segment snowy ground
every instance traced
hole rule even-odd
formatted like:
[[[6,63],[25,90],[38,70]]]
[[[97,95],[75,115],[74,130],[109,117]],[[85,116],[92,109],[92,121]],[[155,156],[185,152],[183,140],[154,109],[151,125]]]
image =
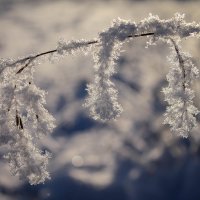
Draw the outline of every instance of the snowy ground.
[[[49,168],[52,178],[43,185],[31,186],[25,182],[19,181],[17,177],[12,177],[9,173],[8,165],[2,158],[0,164],[0,200],[30,199],[69,200],[81,199],[94,200],[101,199],[130,200],[134,199],[143,200],[170,200],[200,199],[199,186],[200,182],[199,137],[199,129],[194,130],[189,139],[178,138],[169,132],[169,127],[162,125],[165,106],[161,89],[166,84],[165,78],[169,65],[167,61],[168,48],[160,44],[145,50],[145,38],[138,38],[125,45],[124,50],[118,62],[119,64],[118,75],[114,76],[114,80],[119,90],[120,101],[124,108],[124,112],[118,121],[104,124],[91,120],[82,105],[87,94],[85,90],[87,84],[92,80],[93,64],[91,55],[78,55],[67,57],[53,64],[47,62],[38,66],[35,78],[39,86],[48,91],[47,104],[49,111],[53,113],[57,121],[57,127],[50,137],[45,138],[40,143],[52,153]],[[171,18],[175,12],[185,13],[188,21],[199,21],[200,17],[199,9],[200,3],[197,1],[193,2],[155,1],[80,1],[16,0],[0,0],[0,58],[14,58],[55,48],[59,39],[91,39],[96,37],[98,32],[109,26],[111,21],[118,17],[138,21],[148,16],[148,13],[158,14],[162,18]],[[199,66],[200,41],[194,40],[183,41],[183,46],[193,55]],[[199,100],[200,96],[199,84],[197,82],[194,86],[197,96],[194,103],[200,108]],[[4,154],[2,149],[0,156]]]

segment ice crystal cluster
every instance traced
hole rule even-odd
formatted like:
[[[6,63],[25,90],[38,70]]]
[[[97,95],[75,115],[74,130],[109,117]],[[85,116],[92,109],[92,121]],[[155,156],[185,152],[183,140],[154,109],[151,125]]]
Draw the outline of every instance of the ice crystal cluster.
[[[115,69],[116,61],[118,57],[120,52],[120,48],[122,44],[127,38],[130,35],[135,34],[136,30],[136,24],[131,22],[118,19],[119,20],[114,20],[110,28],[104,31],[99,34],[98,43],[93,53],[94,60],[95,64],[94,69],[95,67],[94,83],[88,84],[88,91],[89,95],[86,101],[85,106],[89,108],[91,115],[94,119],[105,121],[115,119],[119,116],[122,111],[122,106],[118,102],[118,92],[116,89],[114,84],[111,80],[111,76],[115,73]]]
[[[171,131],[175,133],[184,137],[187,137],[192,128],[196,125],[196,120],[195,116],[199,113],[198,109],[193,105],[194,92],[191,88],[191,84],[193,80],[197,79],[199,76],[199,72],[197,68],[193,63],[192,58],[189,54],[182,51],[180,46],[171,38],[172,47],[171,55],[169,57],[169,61],[171,64],[170,70],[167,75],[168,87],[164,88],[163,91],[165,95],[165,99],[169,105],[165,114],[165,118],[164,123],[171,125]]]
[[[40,89],[34,84],[33,77],[33,66],[25,69],[23,73],[17,74],[16,73],[21,64],[19,63],[14,67],[9,67],[11,62],[10,60],[1,61],[0,88],[0,97],[1,101],[0,116],[0,145],[8,145],[7,153],[4,157],[8,160],[12,174],[17,175],[22,179],[27,179],[32,184],[37,184],[43,182],[50,177],[47,169],[48,159],[51,155],[47,152],[42,152],[36,145],[34,140],[53,131],[54,125],[54,119],[44,107],[45,101],[45,92]],[[5,68],[6,64],[8,68]]]
[[[190,23],[186,22],[183,15],[177,13],[172,19],[163,20],[158,17],[151,14],[145,19],[137,23],[120,19],[114,20],[109,28],[99,33],[97,38],[90,40],[83,40],[59,41],[56,49],[14,60],[0,60],[0,97],[1,101],[0,116],[0,144],[7,146],[7,154],[4,156],[9,162],[12,174],[17,175],[22,179],[26,179],[32,184],[39,184],[50,178],[47,168],[48,161],[50,154],[46,151],[41,151],[37,144],[37,140],[43,136],[51,133],[54,127],[54,119],[45,108],[45,92],[40,89],[35,85],[33,76],[35,68],[40,62],[42,58],[58,58],[81,51],[85,53],[91,51],[94,59],[94,78],[92,83],[87,85],[88,96],[85,101],[84,106],[88,108],[91,116],[96,120],[105,121],[118,119],[123,109],[118,100],[118,91],[112,79],[112,75],[116,73],[117,61],[121,51],[121,47],[123,43],[141,37],[148,37],[147,45],[157,44],[158,41],[170,44],[171,54],[169,58],[171,64],[167,77],[168,87],[164,88],[165,100],[169,103],[165,115],[164,123],[170,125],[171,131],[186,138],[192,128],[196,126],[196,117],[198,110],[193,104],[194,92],[192,89],[192,81],[198,78],[199,73],[197,68],[193,63],[192,57],[188,54],[183,52],[179,44],[183,38],[194,37],[199,37],[200,29],[200,25],[194,22]]]

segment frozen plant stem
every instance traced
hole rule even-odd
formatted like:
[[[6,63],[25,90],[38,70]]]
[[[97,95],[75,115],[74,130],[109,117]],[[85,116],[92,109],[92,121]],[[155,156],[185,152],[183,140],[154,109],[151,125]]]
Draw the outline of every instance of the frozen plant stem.
[[[196,126],[196,120],[195,116],[199,113],[198,109],[193,105],[194,92],[191,88],[192,81],[199,77],[199,71],[193,63],[190,55],[186,53],[182,52],[180,46],[178,46],[178,40],[177,43],[174,39],[170,38],[170,41],[172,45],[171,49],[172,49],[171,55],[169,60],[171,64],[170,70],[167,76],[168,83],[168,87],[164,88],[163,91],[165,95],[165,99],[169,105],[165,114],[165,119],[164,123],[171,125],[171,131],[176,134],[185,137],[187,137],[192,128]]]
[[[174,46],[177,56],[180,68],[181,68],[182,74],[182,81],[183,93],[187,92],[186,91],[186,73],[184,63],[184,61],[180,54],[180,52],[178,46],[175,41],[171,38],[170,39],[171,41]],[[188,115],[187,110],[186,103],[187,103],[185,99],[183,102],[183,105],[184,109],[181,116],[181,117],[183,121],[184,113],[187,116]],[[191,129],[188,129],[188,133],[190,130]]]
[[[53,49],[53,50],[48,51],[37,54],[33,56],[29,56],[22,59],[18,60],[11,64],[11,66],[13,66],[19,63],[23,63],[27,62],[24,66],[19,69],[16,73],[17,74],[21,73],[24,69],[30,65],[32,61],[40,57],[50,54],[56,53],[57,51],[57,49]],[[151,33],[146,33],[131,35],[127,36],[127,38],[134,38],[139,37],[150,36],[154,34],[155,33],[149,32]],[[100,41],[96,40],[92,40],[88,42],[84,45],[86,46],[98,43]]]
[[[183,76],[182,81],[183,90],[185,91],[186,87],[185,83],[186,73],[184,67],[184,61],[180,54],[178,47],[175,41],[171,38],[170,39],[173,45],[176,52],[179,64],[180,67],[182,72],[182,78]]]
[[[50,178],[47,168],[48,160],[51,155],[47,152],[42,152],[35,143],[36,139],[51,133],[55,126],[55,120],[45,107],[46,101],[45,97],[46,93],[35,85],[34,76],[35,67],[46,57],[49,61],[56,59],[82,51],[86,54],[91,49],[94,61],[94,81],[87,86],[88,96],[85,101],[84,106],[88,108],[93,119],[105,122],[111,120],[116,120],[120,115],[123,109],[118,100],[118,91],[112,79],[112,75],[117,72],[117,60],[120,55],[122,44],[132,39],[140,37],[148,37],[147,46],[155,44],[160,41],[170,43],[172,51],[170,57],[171,66],[167,78],[169,84],[163,91],[165,95],[165,99],[169,104],[166,111],[164,123],[170,125],[172,132],[183,137],[187,137],[192,128],[196,126],[196,116],[199,111],[193,104],[194,92],[191,88],[192,81],[198,78],[199,72],[193,63],[190,55],[183,52],[178,43],[181,39],[191,37],[199,38],[200,26],[197,22],[187,23],[183,15],[176,13],[174,17],[164,20],[151,14],[146,18],[137,23],[126,20],[118,19],[114,20],[109,28],[102,31],[98,34],[98,37],[92,40],[75,40],[67,41],[59,40],[57,48],[44,52],[27,56],[16,60],[6,59],[0,59],[0,145],[7,145],[8,152],[5,156],[9,163],[12,174],[19,176],[20,179],[28,180],[30,184],[39,184]]]

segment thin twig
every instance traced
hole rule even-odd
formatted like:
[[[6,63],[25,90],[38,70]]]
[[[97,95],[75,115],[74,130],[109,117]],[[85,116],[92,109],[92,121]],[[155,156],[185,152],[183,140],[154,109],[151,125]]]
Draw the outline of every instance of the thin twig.
[[[175,41],[171,38],[170,39],[171,41],[174,46],[178,59],[180,68],[181,68],[183,78],[182,85],[182,87],[185,94],[186,91],[186,73],[184,63],[184,61],[181,55],[180,56],[180,52],[178,46]],[[188,117],[187,113],[188,113],[186,105],[186,101],[184,100],[183,104],[184,108],[182,114],[182,116],[181,116],[184,122],[183,116],[184,118],[184,114],[185,112],[185,117]]]
[[[184,92],[186,88],[185,82],[186,74],[184,66],[184,61],[181,56],[177,45],[175,41],[171,38],[170,39],[171,41],[174,46],[176,53],[178,57],[179,64],[181,68],[182,71],[183,81],[182,85],[183,87]]]
[[[11,64],[10,66],[13,66],[19,63],[22,63],[27,61],[28,59],[28,62],[15,73],[18,74],[20,73],[31,64],[32,61],[39,57],[50,54],[58,52],[57,51],[57,49],[52,49],[54,50],[51,50],[44,52],[31,56],[26,57],[18,60]],[[154,33],[152,32],[148,32],[150,33],[146,33],[131,35],[127,36],[127,38],[130,38],[141,37],[154,35]],[[99,42],[98,40],[92,40],[85,44],[87,47],[87,45],[91,45],[96,43],[100,43]]]

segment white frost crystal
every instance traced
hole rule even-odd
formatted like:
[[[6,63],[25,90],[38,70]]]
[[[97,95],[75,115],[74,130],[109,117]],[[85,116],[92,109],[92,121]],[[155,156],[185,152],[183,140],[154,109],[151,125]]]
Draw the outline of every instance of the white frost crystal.
[[[57,53],[60,55],[63,55],[74,54],[77,50],[87,52],[87,48],[89,42],[91,42],[83,39],[79,40],[73,40],[66,42],[64,40],[60,40],[58,43],[57,49]]]

